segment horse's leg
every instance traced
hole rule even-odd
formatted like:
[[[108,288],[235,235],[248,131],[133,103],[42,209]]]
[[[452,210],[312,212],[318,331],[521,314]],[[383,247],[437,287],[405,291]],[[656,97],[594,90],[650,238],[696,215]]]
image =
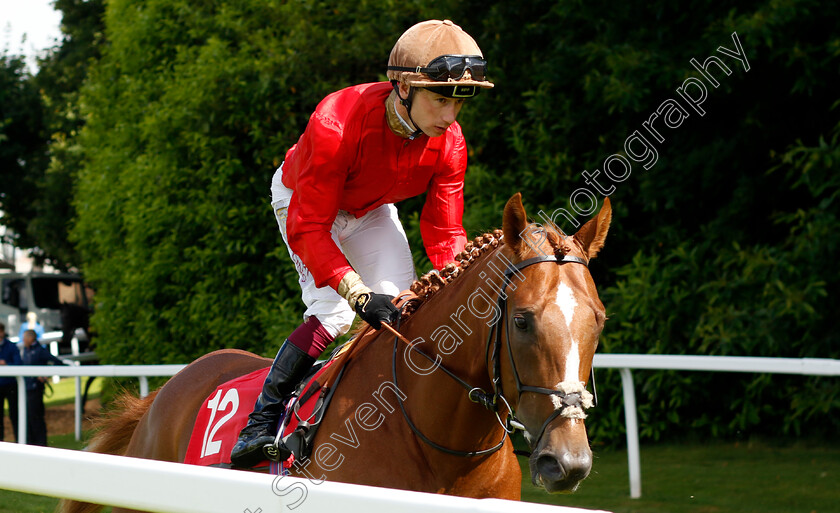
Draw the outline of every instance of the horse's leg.
[[[89,392],[91,386],[96,377],[97,376],[90,376],[86,381],[81,402],[82,408],[82,412],[84,415],[85,407],[86,403]]]

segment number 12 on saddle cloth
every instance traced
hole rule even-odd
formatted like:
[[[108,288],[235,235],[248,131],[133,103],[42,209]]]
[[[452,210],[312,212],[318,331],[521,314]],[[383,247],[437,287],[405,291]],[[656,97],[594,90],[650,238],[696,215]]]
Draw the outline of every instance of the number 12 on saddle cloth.
[[[190,464],[231,468],[230,453],[237,440],[240,431],[247,423],[249,414],[260,393],[269,368],[266,367],[222,384],[204,400],[193,428],[184,462]],[[295,397],[288,402],[286,412],[280,417],[280,424],[284,426],[284,436],[294,431],[302,421],[308,421],[315,417],[316,410],[325,410],[330,396],[329,389],[322,389],[318,379],[336,360],[330,360],[321,366],[308,378],[299,393],[300,405]],[[270,467],[271,473],[280,473],[279,465],[265,460],[254,468],[258,470]],[[318,419],[323,418],[323,411],[318,411]],[[289,416],[288,422],[283,421]]]
[[[250,373],[220,385],[203,403],[195,422],[185,457],[185,463],[206,466],[221,466],[228,467],[230,463],[230,453],[240,431],[247,424],[248,416],[262,389],[262,386],[269,369],[268,367]]]

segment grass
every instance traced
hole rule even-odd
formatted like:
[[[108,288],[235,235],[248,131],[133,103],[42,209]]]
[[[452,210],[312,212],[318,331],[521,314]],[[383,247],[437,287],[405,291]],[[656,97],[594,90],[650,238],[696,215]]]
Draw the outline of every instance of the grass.
[[[75,399],[75,378],[62,378],[59,383],[55,384],[50,381],[53,391],[49,397],[45,396],[44,401],[46,407],[68,404],[72,404]],[[98,398],[100,396],[103,380],[102,378],[96,378],[93,382],[88,393],[88,399]],[[86,376],[81,379],[82,393],[87,380]]]
[[[840,474],[840,444],[798,442],[791,444],[758,441],[747,443],[667,443],[642,446],[642,498],[630,500],[626,451],[604,450],[596,451],[593,472],[574,494],[550,495],[531,486],[526,459],[520,458],[523,469],[523,501],[611,511],[615,513],[825,513],[837,511],[840,503],[840,489],[837,485]],[[0,513],[26,513],[53,512],[58,499],[24,494],[0,489]],[[50,446],[77,449],[83,445],[70,435],[50,436]]]
[[[576,507],[607,510],[616,513],[737,513],[818,513],[839,511],[840,497],[837,484],[840,475],[840,445],[812,445],[802,442],[786,445],[765,442],[739,443],[710,442],[702,444],[661,444],[642,447],[642,498],[630,500],[626,451],[596,451],[592,475],[582,483],[577,492],[566,495],[549,495],[536,489],[523,479],[523,500]],[[527,463],[523,462],[523,476],[528,476]]]

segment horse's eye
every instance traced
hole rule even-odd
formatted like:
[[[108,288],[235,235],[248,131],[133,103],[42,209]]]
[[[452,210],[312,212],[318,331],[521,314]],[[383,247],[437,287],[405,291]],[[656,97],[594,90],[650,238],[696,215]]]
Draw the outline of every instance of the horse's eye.
[[[527,329],[527,322],[523,315],[515,315],[513,319],[514,324],[516,328],[523,331]]]

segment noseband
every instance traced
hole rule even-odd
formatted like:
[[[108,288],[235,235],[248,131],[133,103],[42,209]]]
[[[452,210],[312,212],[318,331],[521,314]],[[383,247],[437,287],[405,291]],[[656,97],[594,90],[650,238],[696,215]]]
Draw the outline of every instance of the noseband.
[[[504,272],[504,280],[500,288],[497,303],[500,315],[492,327],[487,341],[485,362],[490,356],[490,347],[493,346],[492,361],[492,379],[493,393],[489,394],[480,388],[472,386],[443,366],[433,358],[413,345],[409,347],[430,361],[465,388],[471,401],[482,405],[495,414],[504,430],[501,442],[487,449],[471,451],[464,451],[447,448],[432,441],[421,432],[410,419],[398,393],[397,400],[405,419],[412,430],[422,441],[436,449],[449,454],[461,456],[473,456],[490,454],[500,449],[503,445],[507,436],[517,430],[526,431],[525,426],[516,417],[515,413],[504,397],[501,382],[501,358],[502,334],[500,323],[506,318],[507,302],[506,290],[514,273],[537,263],[551,262],[561,265],[567,263],[575,263],[587,266],[587,262],[583,259],[572,255],[564,255],[560,258],[553,256],[544,256],[527,259],[514,265],[508,265]],[[558,383],[558,389],[522,385],[510,345],[509,323],[505,323],[506,345],[519,397],[524,392],[536,393],[550,396],[555,407],[554,411],[543,423],[539,433],[532,444],[532,448],[537,445],[548,425],[560,415],[570,418],[584,418],[583,409],[592,406],[594,396],[584,389],[581,383]],[[393,381],[397,387],[396,363],[399,338],[395,337],[392,364]],[[504,422],[499,415],[499,403],[504,403],[508,411],[507,418]],[[595,392],[594,370],[590,369],[590,381]],[[597,404],[596,397],[593,404]]]

